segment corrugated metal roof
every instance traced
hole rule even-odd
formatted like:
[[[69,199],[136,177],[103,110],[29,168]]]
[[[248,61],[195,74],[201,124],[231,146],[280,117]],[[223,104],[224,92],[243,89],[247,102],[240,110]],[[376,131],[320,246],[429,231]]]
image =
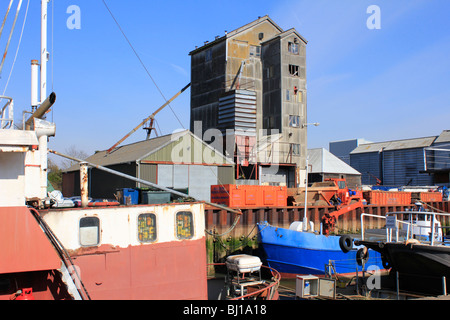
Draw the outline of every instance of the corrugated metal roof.
[[[444,130],[438,137],[434,142],[435,143],[443,143],[450,142],[450,130]]]
[[[312,165],[310,173],[330,173],[345,174],[360,175],[360,173],[356,170],[344,162],[324,148],[319,148],[315,149],[308,149],[308,164]]]
[[[408,149],[415,148],[423,148],[431,146],[437,137],[435,136],[431,137],[419,138],[391,141],[385,142],[373,143],[361,145],[354,149],[350,154],[366,153],[373,152],[378,152],[392,150]]]
[[[389,142],[380,142],[378,143],[372,143],[361,145],[360,145],[353,150],[350,154],[364,153],[375,152],[379,152],[383,150],[387,145],[388,147]]]
[[[402,149],[421,148],[428,147],[432,145],[432,144],[436,138],[436,136],[431,137],[423,138],[412,139],[393,141],[391,141],[387,147],[383,150],[397,150]]]
[[[87,158],[86,161],[97,165],[104,166],[120,164],[130,162],[135,162],[148,157],[152,154],[165,147],[171,143],[188,134],[212,149],[212,148],[188,130],[184,130],[182,131],[146,140],[118,147],[109,154],[108,155],[106,150],[97,152],[93,155]],[[77,171],[79,170],[79,165],[77,164],[66,170],[66,172]],[[231,164],[232,162],[226,159],[226,162]],[[216,151],[219,154],[225,158],[223,155]],[[168,159],[164,161],[171,161]]]

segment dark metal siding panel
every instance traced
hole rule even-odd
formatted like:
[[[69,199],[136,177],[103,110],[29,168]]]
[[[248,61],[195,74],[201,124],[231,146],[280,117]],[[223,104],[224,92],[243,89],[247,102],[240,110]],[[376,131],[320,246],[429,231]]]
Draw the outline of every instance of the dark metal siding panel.
[[[384,185],[400,186],[409,185],[429,185],[433,184],[432,176],[420,172],[424,170],[424,153],[423,148],[414,148],[412,149],[407,149],[388,151],[383,151],[383,179]]]
[[[222,41],[209,48],[191,55],[191,105],[190,130],[194,132],[194,121],[203,121],[202,132],[202,136],[208,128],[217,128],[218,101],[219,97],[224,91],[223,85],[225,81],[226,63],[226,41]],[[206,52],[211,50],[211,60],[205,58]]]
[[[80,194],[80,176],[79,171],[72,171],[74,172],[69,172],[63,173],[62,180],[62,192],[65,198],[66,197],[79,196]]]
[[[361,173],[361,183],[364,185],[374,185],[378,182],[375,177],[382,179],[381,170],[381,162],[380,153],[376,152],[372,152],[370,153],[366,153],[350,154],[350,165],[356,170]]]
[[[263,102],[262,107],[263,129],[278,129],[281,133],[282,129],[281,113],[282,115],[281,94],[281,45],[279,40],[277,41],[273,41],[262,46],[263,78]]]
[[[89,186],[90,190],[89,195],[93,198],[98,198],[113,199],[117,189],[122,188],[135,188],[137,185],[137,183],[131,180],[94,168],[90,170],[89,178],[90,180]],[[132,163],[130,164],[122,164],[118,165],[108,166],[108,168],[124,173],[131,176],[136,177],[136,163]]]

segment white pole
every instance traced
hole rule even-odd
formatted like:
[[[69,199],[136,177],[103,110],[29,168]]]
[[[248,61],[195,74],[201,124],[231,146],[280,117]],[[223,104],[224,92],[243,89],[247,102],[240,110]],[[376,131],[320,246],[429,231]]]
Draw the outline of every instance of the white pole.
[[[37,107],[39,103],[39,98],[38,94],[39,90],[39,64],[37,60],[32,60],[31,63],[31,106],[33,107]]]
[[[306,173],[305,182],[306,180],[305,187],[305,199],[304,208],[303,227],[303,231],[307,231],[308,229],[307,209],[307,197],[308,179],[308,155],[306,158]]]
[[[47,97],[47,93],[46,87],[47,83],[47,64],[48,60],[47,41],[47,5],[50,0],[41,0],[41,56],[40,60],[41,64],[40,81],[40,101],[41,103],[45,101]]]
[[[48,186],[47,182],[48,176],[48,159],[47,155],[48,143],[48,137],[47,135],[43,135],[38,138],[39,143],[40,163],[41,168],[40,185],[40,199],[44,199],[47,195],[47,190]]]

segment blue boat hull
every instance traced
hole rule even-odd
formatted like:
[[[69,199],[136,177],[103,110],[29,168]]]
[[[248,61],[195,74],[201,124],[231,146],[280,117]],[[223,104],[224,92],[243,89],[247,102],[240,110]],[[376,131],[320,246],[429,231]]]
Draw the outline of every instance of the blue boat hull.
[[[321,275],[325,274],[325,267],[332,259],[336,274],[353,273],[357,270],[362,272],[362,267],[358,265],[356,258],[357,250],[363,246],[354,248],[345,254],[341,249],[339,243],[340,236],[328,236],[316,234],[309,232],[303,232],[282,228],[278,228],[265,223],[258,223],[258,227],[260,239],[260,245],[262,248],[268,265],[281,273],[288,274],[304,274]],[[369,266],[375,265],[379,270],[383,269],[380,253],[369,249],[369,257],[365,265],[367,271]]]

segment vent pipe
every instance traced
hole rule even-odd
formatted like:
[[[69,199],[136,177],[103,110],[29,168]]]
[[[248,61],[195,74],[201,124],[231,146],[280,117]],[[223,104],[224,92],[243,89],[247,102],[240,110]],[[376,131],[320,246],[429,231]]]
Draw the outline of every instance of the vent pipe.
[[[39,64],[37,60],[32,60],[31,63],[31,100],[32,112],[36,111],[37,107],[39,104],[39,98],[38,94],[39,90]]]
[[[56,95],[53,91],[50,95],[41,105],[32,115],[26,122],[25,127],[26,130],[31,130],[31,127],[33,123],[33,118],[38,118],[38,119],[42,118],[55,102],[56,100]]]

